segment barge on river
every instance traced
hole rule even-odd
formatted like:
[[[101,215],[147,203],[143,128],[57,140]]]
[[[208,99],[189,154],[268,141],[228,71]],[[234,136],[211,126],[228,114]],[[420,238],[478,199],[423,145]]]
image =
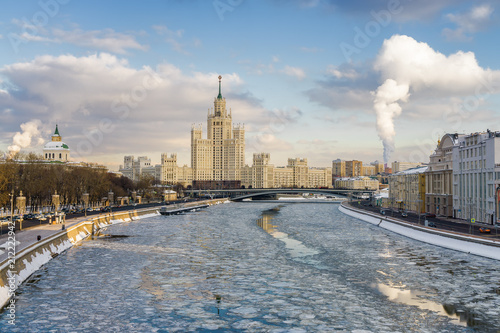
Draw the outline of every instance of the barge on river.
[[[196,210],[209,207],[209,205],[207,204],[201,204],[203,205],[187,206],[187,207],[183,205],[176,205],[162,206],[160,209],[160,214],[163,215],[174,215]]]

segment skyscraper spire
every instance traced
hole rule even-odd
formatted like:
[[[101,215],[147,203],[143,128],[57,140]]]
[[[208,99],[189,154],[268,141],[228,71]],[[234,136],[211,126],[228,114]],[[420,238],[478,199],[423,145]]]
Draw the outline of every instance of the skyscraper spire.
[[[222,77],[223,76],[219,75],[219,93],[217,97],[217,99],[222,99],[221,90],[221,81]]]

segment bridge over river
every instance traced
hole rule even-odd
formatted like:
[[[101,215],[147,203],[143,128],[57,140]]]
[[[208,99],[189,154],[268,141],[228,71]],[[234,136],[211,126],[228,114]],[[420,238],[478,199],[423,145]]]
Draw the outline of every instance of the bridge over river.
[[[244,199],[255,199],[259,200],[268,199],[277,199],[279,194],[287,195],[292,194],[302,194],[306,193],[321,194],[326,196],[349,197],[359,198],[369,196],[375,191],[371,190],[358,190],[336,189],[323,189],[313,188],[309,189],[301,188],[280,188],[278,189],[230,189],[208,190],[187,190],[186,193],[196,196],[227,197],[228,197],[233,201],[241,201]]]

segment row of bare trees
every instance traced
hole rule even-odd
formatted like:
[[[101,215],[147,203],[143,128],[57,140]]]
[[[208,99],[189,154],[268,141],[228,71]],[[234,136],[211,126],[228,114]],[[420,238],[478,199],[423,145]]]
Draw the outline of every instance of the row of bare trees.
[[[140,191],[146,194],[153,183],[153,179],[145,178],[138,182],[134,182],[126,177],[107,172],[107,170],[90,166],[74,165],[59,163],[45,163],[42,157],[33,153],[23,155],[17,154],[14,158],[0,161],[0,207],[10,207],[10,195],[14,190],[14,196],[18,196],[21,191],[26,198],[26,206],[34,210],[51,204],[52,195],[56,193],[60,195],[60,201],[62,205],[75,205],[83,203],[83,193],[89,193],[89,203],[95,203],[106,197],[109,191],[113,191],[116,197],[131,195],[130,191]]]

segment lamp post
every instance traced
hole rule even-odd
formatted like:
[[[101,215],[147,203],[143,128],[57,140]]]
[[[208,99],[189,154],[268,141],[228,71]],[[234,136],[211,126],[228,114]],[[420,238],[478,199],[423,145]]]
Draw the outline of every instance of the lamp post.
[[[57,193],[57,189],[52,196],[52,203],[54,207],[54,218],[55,222],[57,222],[58,210],[59,210],[60,202],[60,197]]]
[[[14,194],[14,189],[13,191],[12,189],[11,194],[9,194],[11,203],[10,218],[10,226],[12,225],[13,221],[13,208],[14,210],[13,206],[14,206],[13,202]]]
[[[16,206],[17,206],[20,217],[20,230],[22,230],[23,214],[25,213],[26,201],[26,197],[23,196],[22,191],[20,191],[20,193],[18,197],[16,199]]]
[[[112,213],[112,205],[114,202],[114,192],[110,189],[109,193],[108,191],[108,195],[109,205],[110,213]]]
[[[83,193],[82,195],[82,199],[84,203],[84,212],[86,218],[87,215],[87,208],[89,200],[89,193]]]

